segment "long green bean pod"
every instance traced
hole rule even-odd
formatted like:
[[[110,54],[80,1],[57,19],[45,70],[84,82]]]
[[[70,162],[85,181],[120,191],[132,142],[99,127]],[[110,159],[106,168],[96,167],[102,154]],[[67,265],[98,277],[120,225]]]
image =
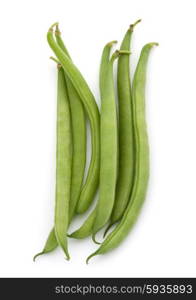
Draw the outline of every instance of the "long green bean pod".
[[[100,74],[99,78],[100,90],[101,98],[103,97],[102,92],[103,88],[102,88],[105,83],[105,78],[108,68],[109,61],[110,57],[111,47],[118,41],[111,41],[104,47],[101,60]],[[81,238],[89,236],[93,233],[93,226],[95,219],[97,207],[97,205],[92,212],[78,230],[77,230],[68,236],[74,238]]]
[[[93,228],[93,239],[95,242],[95,235],[108,221],[111,215],[112,210],[114,205],[116,184],[117,179],[118,153],[118,135],[117,114],[117,110],[116,106],[114,85],[113,74],[113,64],[115,59],[119,57],[119,51],[115,51],[108,63],[108,61],[105,58],[105,50],[108,47],[107,44],[103,52],[101,65],[100,72],[100,83],[101,105],[101,150],[100,173],[100,187],[98,205],[97,203],[95,222]]]
[[[69,260],[69,255],[67,247],[67,230],[69,222],[69,208],[71,185],[72,154],[71,124],[69,101],[67,95],[66,85],[65,81],[63,68],[60,66],[58,69],[58,82],[57,117],[57,138],[56,171],[56,193],[55,216],[55,233],[58,243],[61,247],[65,253]]]
[[[149,176],[149,152],[148,139],[146,127],[145,112],[145,96],[146,74],[147,63],[150,51],[153,46],[158,44],[156,43],[149,43],[143,47],[136,70],[134,75],[132,92],[133,98],[133,117],[134,129],[136,161],[133,189],[129,203],[122,218],[120,222],[112,232],[108,236],[104,241],[97,251],[96,251],[88,257],[86,262],[88,263],[89,259],[96,255],[104,254],[109,251],[118,246],[125,237],[126,237],[136,221],[144,201],[147,189],[148,180]]]
[[[71,194],[69,206],[69,223],[70,223],[74,215],[76,208],[77,203],[79,198],[82,186],[84,174],[86,159],[86,132],[85,115],[83,105],[78,94],[75,89],[72,83],[65,73],[65,78],[70,107],[71,115],[72,139],[72,149],[73,153],[72,158],[72,166],[71,189]],[[34,259],[39,255],[48,253],[55,250],[58,245],[55,235],[54,228],[53,228],[49,235],[44,248],[42,252],[36,255]],[[61,33],[57,24],[55,34],[57,43],[67,56],[71,59],[70,55],[61,37]]]
[[[76,141],[77,137],[81,132],[81,136],[84,136],[83,125],[84,125],[83,120],[78,127],[78,122],[80,122],[83,118],[81,106],[78,102],[79,107],[76,107],[77,102],[76,98],[80,97],[80,100],[84,103],[85,101],[85,108],[89,117],[92,133],[92,154],[91,161],[87,178],[86,182],[83,188],[79,199],[81,203],[80,211],[82,212],[86,210],[90,204],[96,191],[98,183],[99,169],[99,112],[95,101],[93,96],[86,83],[82,76],[74,65],[70,62],[72,67],[71,70],[71,78],[69,81],[69,76],[67,76],[68,82],[67,87],[69,92],[71,87],[73,77],[77,84],[77,76],[79,72],[80,81],[82,80],[84,86],[85,86],[84,91],[77,92],[77,97],[75,92],[72,90],[74,94],[74,98],[73,101],[70,101],[71,114],[74,115],[74,108],[78,112],[80,117],[77,119],[75,113],[74,117],[74,121],[72,118],[72,123],[75,129],[73,132],[73,142],[75,145],[75,151],[78,151],[77,156],[82,155],[81,161],[75,157],[75,165],[73,160],[72,171],[72,178],[74,175],[74,169],[77,175],[76,165],[81,164],[81,169],[84,162],[84,152],[80,153],[85,144],[81,141],[80,146]],[[53,47],[59,51],[64,58],[67,63],[70,58],[69,53],[60,37],[58,27],[58,23],[54,23],[50,28],[47,36],[52,42]],[[58,245],[58,243],[55,234],[54,227],[50,233],[47,240],[43,250],[39,253],[34,256],[34,260],[40,255],[48,253],[54,250]],[[52,29],[56,26],[57,27],[56,34],[56,38],[59,45],[56,45],[52,35]],[[71,220],[71,216],[75,208],[75,204],[69,208],[69,216],[70,214],[69,223]],[[72,196],[76,199],[77,189],[79,189],[79,185],[75,190],[71,189]],[[80,180],[78,175],[74,183],[77,184],[77,180]],[[85,207],[81,206],[86,199]],[[82,100],[79,94],[83,96]],[[70,69],[69,64],[68,62],[68,69]],[[79,128],[78,132],[75,131]],[[66,76],[68,74],[65,72]],[[90,192],[88,195],[88,190]],[[72,183],[73,186],[73,180]]]
[[[72,136],[73,146],[72,171],[71,188],[71,195],[69,209],[69,218],[70,223],[74,215],[80,194],[82,186],[85,168],[86,158],[86,128],[85,115],[83,105],[81,100],[72,83],[69,78],[65,72],[65,79],[67,87],[71,113]],[[55,33],[57,43],[67,56],[71,59],[67,49],[61,37],[61,33],[57,25]]]
[[[133,127],[132,104],[131,86],[130,69],[130,55],[121,55],[118,60],[117,79],[118,98],[119,120],[119,171],[116,190],[116,195],[113,209],[111,217],[110,224],[104,233],[106,234],[110,227],[115,223],[120,220],[125,210],[130,197],[131,190],[132,190],[134,174],[134,144]],[[130,26],[125,35],[121,45],[120,50],[130,51],[130,45],[132,34],[134,27],[142,20],[138,20],[138,21],[131,25]]]
[[[60,62],[67,76],[68,76],[76,90],[83,104],[90,122],[91,132],[92,151],[90,164],[87,176],[86,181],[82,189],[77,207],[77,212],[81,213],[85,212],[88,208],[92,201],[98,186],[99,176],[100,153],[99,136],[99,122],[100,124],[99,115],[99,111],[93,95],[81,73],[69,58],[63,51],[55,41],[53,35],[53,27],[58,24],[53,24],[49,30],[47,36],[48,42],[51,48]]]
[[[71,191],[71,180],[72,158],[72,147],[71,124],[71,120],[69,102],[66,84],[63,70],[60,64],[58,64],[58,76],[57,109],[57,134],[56,157],[56,190],[55,213],[55,226],[51,231],[48,237],[43,250],[39,253],[34,256],[34,261],[39,256],[51,252],[56,249],[57,246],[60,245],[66,255],[67,259],[69,259],[69,255],[67,247],[67,231],[69,223],[69,207]]]

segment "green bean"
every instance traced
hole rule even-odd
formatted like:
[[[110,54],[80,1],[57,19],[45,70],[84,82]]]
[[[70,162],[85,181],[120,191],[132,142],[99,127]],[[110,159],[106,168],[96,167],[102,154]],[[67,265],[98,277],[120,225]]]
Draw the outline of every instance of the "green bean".
[[[63,68],[60,66],[58,69],[58,88],[57,111],[57,145],[56,168],[56,193],[55,216],[55,234],[59,245],[60,245],[69,260],[69,255],[67,247],[67,231],[69,219],[69,209],[71,181],[72,155],[71,123],[69,101],[67,94],[66,85],[65,81]]]
[[[80,228],[69,235],[68,236],[68,237],[78,239],[82,239],[87,237],[91,235],[92,233],[93,226],[96,214],[96,210],[94,209],[90,214],[86,220],[85,221]]]
[[[116,195],[113,209],[111,217],[110,224],[104,233],[106,234],[110,227],[115,223],[120,220],[125,210],[128,203],[131,191],[133,185],[134,171],[134,149],[133,145],[134,143],[133,128],[132,105],[131,87],[130,72],[130,56],[126,55],[121,55],[118,60],[117,84],[118,90],[118,97],[119,119],[119,171],[116,190]],[[130,26],[125,35],[121,45],[120,50],[130,51],[130,44],[133,30],[136,24],[137,24],[142,20],[138,20],[138,21],[131,25]]]
[[[79,198],[82,186],[84,174],[86,159],[86,130],[85,115],[83,105],[80,98],[68,76],[67,76],[65,72],[65,77],[67,88],[70,106],[71,114],[72,133],[73,147],[72,170],[71,191],[71,196],[69,210],[69,217],[70,221],[71,221],[75,212],[77,203]],[[61,37],[61,33],[57,25],[55,33],[56,39],[58,44],[67,56],[71,59],[69,54],[67,50]]]
[[[70,196],[71,172],[71,139],[70,116],[68,98],[66,89],[64,76],[62,68],[58,67],[58,89],[57,112],[57,158],[56,162],[57,166],[56,179],[56,196],[55,219],[55,228],[52,229],[49,235],[44,248],[42,252],[39,253],[34,256],[34,261],[40,255],[51,252],[57,247],[59,243],[63,249],[68,259],[69,259],[69,254],[67,248],[67,242],[66,235],[68,224],[68,217],[69,219],[68,211]]]
[[[97,251],[96,251],[88,257],[86,262],[88,263],[89,259],[96,255],[104,254],[109,251],[118,246],[121,242],[128,234],[132,227],[135,223],[139,214],[140,210],[145,199],[149,175],[149,150],[147,133],[146,129],[145,110],[145,93],[146,73],[147,63],[150,51],[151,48],[158,43],[149,43],[143,47],[136,70],[134,75],[132,91],[133,98],[133,119],[134,127],[135,149],[135,156],[136,162],[134,180],[133,190],[130,201],[120,222],[112,232],[108,236],[104,241]]]
[[[77,207],[77,212],[81,213],[85,212],[88,208],[92,201],[98,186],[99,176],[100,153],[99,148],[100,148],[99,141],[99,111],[93,95],[81,73],[73,63],[58,45],[55,41],[53,35],[53,27],[58,24],[53,24],[49,30],[47,36],[48,42],[50,46],[56,55],[60,62],[65,72],[71,81],[82,101],[90,122],[91,132],[92,149],[91,160],[86,181],[82,189]]]
[[[84,96],[87,92],[88,103],[83,95],[83,102],[86,101],[85,105],[91,124],[91,129],[93,129],[92,136],[92,154],[91,163],[89,169],[88,176],[80,197],[81,202],[86,199],[90,203],[96,190],[98,184],[99,154],[99,114],[98,109],[94,100],[94,98],[90,91],[85,91]],[[58,245],[57,240],[56,243],[54,228],[50,233],[45,245],[43,251],[37,254],[34,259],[41,254],[48,253],[54,250]],[[62,50],[62,51],[66,51],[66,55],[70,55],[69,54],[61,38],[60,40],[58,33],[56,35],[57,41]],[[77,100],[70,103],[71,113],[73,113],[73,107],[79,110],[79,108],[75,106]],[[76,126],[74,127],[78,130],[76,123],[80,122],[81,118],[76,118],[74,123],[72,118],[72,124]],[[80,154],[82,150],[82,141],[80,146],[78,143],[78,146],[75,150],[79,149],[78,147],[81,146],[81,151],[79,151],[77,155],[85,156],[84,152]],[[75,131],[75,136],[79,134],[80,130],[79,128],[78,133],[73,129],[73,134]],[[53,27],[57,25],[56,23],[52,25],[50,31],[51,31]],[[83,125],[83,121],[78,127],[82,126],[81,127],[81,132]],[[71,80],[69,80],[68,87],[69,88],[71,84]],[[75,140],[73,135],[74,144],[76,145]],[[77,163],[80,163],[79,160],[75,160]],[[56,31],[58,32],[58,26]],[[75,66],[76,72],[77,74],[77,70]],[[84,85],[88,85],[85,82]],[[81,160],[81,166],[82,164],[82,158]],[[74,169],[74,161],[73,163],[73,167]],[[82,77],[81,74],[78,76]],[[76,174],[77,171],[75,167]],[[74,171],[72,168],[72,173]],[[90,192],[88,195],[88,190]],[[73,191],[73,189],[70,190]],[[71,210],[70,213],[71,215]]]
[[[69,222],[69,209],[70,197],[71,179],[72,157],[72,148],[71,125],[71,118],[70,114],[69,101],[68,97],[66,84],[64,76],[64,72],[61,66],[56,59],[51,58],[58,63],[58,84],[57,107],[57,144],[56,167],[56,194],[55,217],[55,227],[51,231],[46,242],[43,251],[35,255],[33,259],[34,261],[39,256],[51,252],[56,249],[57,246],[60,245],[66,255],[67,259],[69,259],[69,254],[67,248],[67,230]]]
[[[88,236],[92,234],[93,230],[93,226],[96,214],[97,206],[96,206],[90,215],[89,215],[84,223],[79,229],[71,234],[70,237],[77,238],[87,237]],[[105,81],[105,73],[107,72],[109,61],[111,49],[112,45],[116,43],[118,41],[111,41],[104,47],[101,60],[100,75],[100,86],[101,98],[102,96],[102,87]]]
[[[105,58],[105,48],[103,52],[100,74],[101,79],[100,81],[101,103],[101,152],[100,175],[100,193],[96,211],[96,215],[94,224],[93,229],[93,239],[95,242],[95,235],[108,221],[111,215],[115,198],[115,193],[117,177],[118,155],[118,137],[117,112],[116,107],[114,86],[113,73],[113,64],[115,59],[119,57],[120,53],[119,51],[115,51],[108,63],[108,61]]]
[[[84,174],[86,159],[86,132],[85,117],[83,105],[76,91],[71,82],[65,72],[65,78],[69,100],[71,115],[72,137],[73,150],[72,161],[72,166],[71,189],[71,193],[69,209],[69,223],[70,223],[74,215],[76,208],[77,203],[80,195]],[[54,229],[53,228],[49,235],[44,248],[43,251],[35,256],[34,259],[41,254],[45,254],[54,250],[58,245],[55,235]],[[61,37],[61,33],[57,24],[55,34],[57,43],[67,56],[71,59],[68,51]]]

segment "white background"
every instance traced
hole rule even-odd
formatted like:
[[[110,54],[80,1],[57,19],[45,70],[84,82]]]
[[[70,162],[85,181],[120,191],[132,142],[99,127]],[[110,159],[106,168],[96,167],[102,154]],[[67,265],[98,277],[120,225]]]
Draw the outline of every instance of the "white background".
[[[131,0],[102,0],[42,1],[9,0],[1,1],[0,10],[1,39],[0,56],[0,233],[1,237],[0,256],[0,276],[34,276],[88,277],[159,276],[196,276],[196,263],[195,259],[196,247],[196,78],[196,35],[195,0],[177,0]],[[115,38],[120,42],[129,24],[142,17],[142,23],[135,28],[132,46],[132,70],[135,67],[141,48],[145,43],[153,41],[159,42],[160,46],[152,51],[148,67],[148,78],[146,94],[148,126],[151,150],[151,175],[148,196],[140,217],[135,228],[119,248],[105,255],[94,258],[87,267],[84,259],[97,247],[88,239],[81,241],[70,240],[69,245],[71,261],[67,263],[61,250],[41,257],[35,263],[31,260],[35,253],[41,250],[53,222],[55,162],[56,79],[56,67],[48,58],[52,53],[47,44],[46,37],[47,28],[54,22],[59,20],[65,41],[74,61],[86,78],[99,104],[98,73],[101,53],[104,45]],[[78,220],[72,227],[77,227],[82,220]]]

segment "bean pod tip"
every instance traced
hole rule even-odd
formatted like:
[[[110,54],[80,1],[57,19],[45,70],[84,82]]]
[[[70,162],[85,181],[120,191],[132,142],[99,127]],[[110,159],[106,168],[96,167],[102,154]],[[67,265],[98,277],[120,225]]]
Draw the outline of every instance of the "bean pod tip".
[[[118,41],[116,40],[114,40],[112,41],[108,43],[107,42],[107,46],[108,46],[112,47],[113,45],[118,43]]]
[[[96,233],[95,232],[92,236],[92,238],[93,242],[99,245],[101,244],[101,243],[97,241],[95,237]]]
[[[131,32],[132,30],[133,32],[134,27],[143,20],[139,19],[135,22],[136,23],[131,24],[129,28]]]
[[[50,32],[53,32],[53,28],[56,26],[56,28],[59,24],[60,23],[56,22],[52,24],[49,29]]]
[[[86,264],[88,265],[90,259],[95,256],[97,255],[97,251],[88,256],[86,260]]]
[[[33,258],[34,263],[35,262],[38,256],[42,255],[43,253],[44,255],[44,251],[37,253]]]
[[[61,35],[61,32],[59,28],[59,24],[58,23],[56,24],[55,35]]]
[[[159,46],[159,43],[155,42],[151,42],[147,44],[147,45],[151,47],[155,46]]]

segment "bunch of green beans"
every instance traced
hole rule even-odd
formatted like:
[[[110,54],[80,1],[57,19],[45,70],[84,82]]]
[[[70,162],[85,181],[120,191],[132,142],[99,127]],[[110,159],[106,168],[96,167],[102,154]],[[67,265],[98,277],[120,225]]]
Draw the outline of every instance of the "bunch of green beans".
[[[147,189],[149,174],[149,150],[145,114],[145,92],[147,63],[151,48],[158,43],[148,43],[142,48],[133,79],[131,81],[130,70],[130,47],[132,34],[135,27],[139,20],[128,28],[121,44],[120,49],[111,54],[112,46],[118,42],[114,41],[110,42],[104,47],[101,60],[99,81],[101,104],[101,111],[99,112],[95,99],[86,81],[74,63],[62,39],[58,23],[53,24],[49,29],[47,35],[48,44],[57,58],[51,57],[57,65],[57,85],[56,168],[56,186],[54,224],[53,228],[50,232],[43,250],[34,256],[34,261],[37,256],[51,252],[60,246],[68,260],[70,258],[68,248],[68,238],[82,239],[91,236],[94,242],[100,244],[99,248],[87,258],[87,264],[91,257],[105,253],[120,245],[121,241],[127,236],[137,219],[144,201]],[[80,228],[68,235],[69,225],[77,214],[81,214],[88,210],[93,201],[99,186],[99,198],[96,205]],[[86,178],[84,180],[84,173],[86,165],[86,119],[89,120],[91,135],[91,158]],[[117,62],[117,92],[118,110],[117,108],[113,67],[115,59]],[[106,226],[102,243],[96,242],[95,235]]]

